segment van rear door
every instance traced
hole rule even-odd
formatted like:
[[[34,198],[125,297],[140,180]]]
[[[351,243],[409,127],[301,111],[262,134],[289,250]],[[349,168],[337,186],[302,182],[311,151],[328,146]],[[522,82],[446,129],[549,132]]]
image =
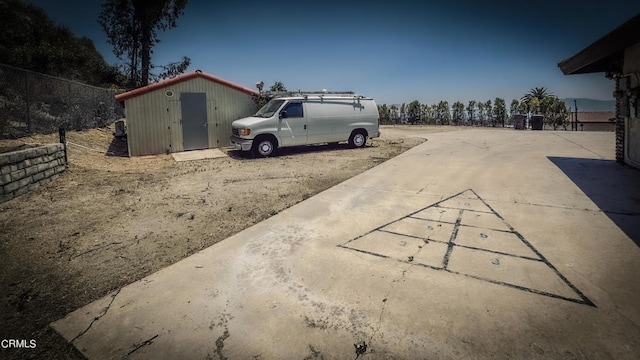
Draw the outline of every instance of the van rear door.
[[[285,105],[279,114],[278,125],[278,130],[281,144],[279,146],[288,146],[303,145],[307,144],[308,134],[308,121],[304,109],[303,103],[300,101],[293,101]]]

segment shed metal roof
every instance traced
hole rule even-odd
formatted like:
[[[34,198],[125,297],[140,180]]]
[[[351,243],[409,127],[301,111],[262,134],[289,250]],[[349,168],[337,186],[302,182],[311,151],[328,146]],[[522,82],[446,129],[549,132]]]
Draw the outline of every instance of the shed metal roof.
[[[220,78],[210,74],[205,73],[197,69],[196,71],[180,75],[173,78],[155,83],[120,94],[115,96],[116,100],[121,102],[156,90],[168,87],[175,84],[197,78],[203,78],[226,86],[251,95],[259,95],[259,93],[253,90]]]
[[[633,17],[609,33],[605,35],[573,56],[559,62],[558,66],[565,75],[602,72],[610,71],[612,64],[622,57],[625,49],[634,45],[640,42],[640,13]]]

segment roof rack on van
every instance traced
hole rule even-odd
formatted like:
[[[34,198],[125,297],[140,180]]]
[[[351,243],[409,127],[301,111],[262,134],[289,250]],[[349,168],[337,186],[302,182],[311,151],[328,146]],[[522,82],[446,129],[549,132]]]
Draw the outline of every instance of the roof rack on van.
[[[358,101],[362,99],[367,99],[367,97],[363,95],[358,94],[358,95],[351,91],[331,91],[333,92],[325,91],[302,91],[294,92],[284,91],[277,92],[270,91],[261,93],[265,96],[270,99],[284,97],[303,97],[306,101],[309,96],[318,96],[321,100],[324,96],[328,96],[344,98],[351,98]]]
[[[295,92],[287,91],[269,91],[263,92],[263,95],[269,97],[285,97],[298,96],[319,95],[329,95],[340,96],[351,97],[355,96],[353,91],[300,91]]]

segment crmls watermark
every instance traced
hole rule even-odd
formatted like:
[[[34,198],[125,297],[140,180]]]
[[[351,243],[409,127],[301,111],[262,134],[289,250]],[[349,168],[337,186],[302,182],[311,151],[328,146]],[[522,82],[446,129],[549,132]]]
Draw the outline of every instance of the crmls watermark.
[[[4,349],[17,348],[29,349],[33,349],[36,348],[36,340],[32,339],[31,340],[21,339],[2,339],[0,342],[0,347]]]

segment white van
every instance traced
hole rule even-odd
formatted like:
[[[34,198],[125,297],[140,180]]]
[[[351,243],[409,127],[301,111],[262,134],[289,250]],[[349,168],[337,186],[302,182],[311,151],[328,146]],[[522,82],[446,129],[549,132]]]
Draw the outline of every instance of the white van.
[[[291,96],[274,98],[265,105],[253,116],[237,120],[232,123],[232,132],[231,143],[237,150],[252,151],[256,156],[265,157],[269,156],[278,148],[283,147],[347,141],[354,147],[364,147],[367,139],[379,137],[379,116],[377,106],[373,99],[358,95],[348,94],[320,94],[302,94]]]

